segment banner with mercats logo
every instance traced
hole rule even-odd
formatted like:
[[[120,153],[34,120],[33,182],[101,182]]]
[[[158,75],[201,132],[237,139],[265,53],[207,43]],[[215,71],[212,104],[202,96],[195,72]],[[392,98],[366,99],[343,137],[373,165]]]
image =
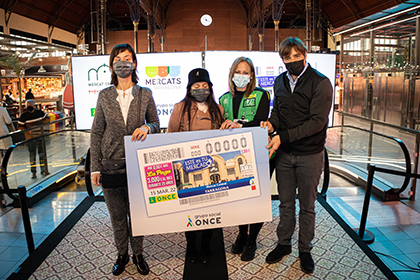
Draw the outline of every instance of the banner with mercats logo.
[[[173,53],[145,53],[137,54],[137,67],[138,83],[140,86],[150,88],[156,105],[161,127],[167,127],[174,104],[179,102],[185,97],[188,80],[188,74],[192,69],[202,67],[202,52],[175,52]],[[111,73],[109,69],[109,55],[103,55],[99,56],[80,56],[72,57],[73,81],[73,93],[74,97],[76,125],[77,129],[90,129],[94,118],[96,104],[99,92],[103,89],[110,86],[111,77]]]
[[[131,142],[130,136],[125,139],[129,194],[132,225],[134,235],[143,235],[214,228],[267,221],[271,221],[271,197],[267,146],[267,130],[258,127],[223,131],[215,130],[148,135],[144,142]]]

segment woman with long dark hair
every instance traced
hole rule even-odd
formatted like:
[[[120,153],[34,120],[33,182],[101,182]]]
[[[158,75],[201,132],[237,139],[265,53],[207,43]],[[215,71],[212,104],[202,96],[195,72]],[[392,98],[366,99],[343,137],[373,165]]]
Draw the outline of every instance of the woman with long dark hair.
[[[111,272],[115,275],[119,275],[124,272],[125,267],[129,260],[128,247],[129,241],[133,252],[133,262],[136,266],[139,273],[145,275],[149,273],[149,268],[142,255],[143,247],[143,236],[133,236],[131,231],[130,222],[127,179],[125,168],[124,136],[131,135],[131,141],[143,141],[148,133],[160,133],[159,121],[155,104],[150,89],[144,88],[137,85],[138,80],[136,71],[137,61],[133,48],[128,44],[115,45],[111,53],[109,65],[112,73],[111,86],[99,92],[91,134],[92,181],[96,186],[101,185],[106,204],[110,215],[118,256]]]
[[[215,102],[214,98],[212,85],[207,70],[200,68],[190,71],[188,78],[187,92],[185,98],[180,102],[175,105],[169,120],[168,128],[168,132],[192,131],[203,130],[219,129],[223,121],[223,108]],[[197,258],[197,250],[196,245],[197,235],[201,233],[201,259],[203,263],[207,263],[210,259],[210,240],[213,233],[213,229],[206,229],[208,230],[192,231],[185,232],[187,242],[186,259],[191,262],[195,262]]]

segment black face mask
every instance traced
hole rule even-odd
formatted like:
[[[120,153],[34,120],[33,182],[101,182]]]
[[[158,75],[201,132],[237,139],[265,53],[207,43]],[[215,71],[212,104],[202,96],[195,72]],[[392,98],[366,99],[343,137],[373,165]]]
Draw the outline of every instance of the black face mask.
[[[205,102],[208,98],[210,94],[210,89],[206,88],[208,89],[193,89],[191,95],[197,102],[202,103],[200,102]]]
[[[32,106],[27,106],[27,111],[32,112],[34,111],[34,107]]]
[[[287,63],[285,63],[286,68],[289,72],[291,75],[298,76],[301,74],[305,66],[304,59],[298,61]]]

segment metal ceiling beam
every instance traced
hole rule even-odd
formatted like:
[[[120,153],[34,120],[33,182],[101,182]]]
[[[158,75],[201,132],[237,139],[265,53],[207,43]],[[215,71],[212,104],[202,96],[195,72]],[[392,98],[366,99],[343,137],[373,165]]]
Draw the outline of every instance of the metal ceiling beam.
[[[8,0],[7,4],[6,3],[5,16],[5,22],[7,27],[8,25],[8,23],[10,19],[11,15],[12,14],[14,9],[16,5],[19,0],[12,1],[13,3],[9,5],[8,4],[10,1]]]
[[[341,0],[341,1],[345,7],[349,10],[355,19],[356,20],[360,19],[361,17],[355,14],[346,2],[345,0]],[[354,1],[350,1],[350,5],[354,8],[355,8],[357,13],[360,14],[360,12],[359,8],[355,5]]]
[[[22,2],[18,5],[21,5],[29,9],[31,9],[45,16],[49,19],[51,16],[51,14],[47,12],[46,12],[38,7],[28,4],[24,2]],[[70,22],[66,22],[66,24],[75,28],[75,29],[79,29],[80,27]],[[80,15],[72,12],[73,11],[67,11],[72,14],[71,15],[70,17],[74,16],[81,17]],[[44,23],[46,23],[45,21]]]
[[[50,38],[55,27],[57,22],[63,14],[67,9],[69,5],[73,3],[74,0],[72,0],[68,1],[67,5],[62,9],[61,13],[57,14],[60,8],[62,8],[61,3],[66,0],[62,0],[57,5],[57,6],[53,14],[55,17],[54,23],[52,23],[53,19],[53,17],[52,16],[48,24],[51,27],[49,31],[49,38]]]

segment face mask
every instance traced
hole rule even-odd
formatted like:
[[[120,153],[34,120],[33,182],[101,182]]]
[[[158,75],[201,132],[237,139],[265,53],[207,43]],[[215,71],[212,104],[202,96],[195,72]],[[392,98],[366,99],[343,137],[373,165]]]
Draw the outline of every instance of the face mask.
[[[249,84],[250,80],[250,75],[248,75],[234,74],[232,80],[238,89],[239,88],[243,88]]]
[[[198,102],[201,103],[201,102],[205,102],[208,98],[210,94],[210,89],[193,89],[191,94],[194,99]]]
[[[121,78],[125,78],[129,77],[132,73],[134,68],[133,67],[133,62],[123,61],[118,61],[113,64],[113,70],[116,75]]]
[[[301,74],[305,66],[304,61],[304,59],[298,61],[287,63],[285,63],[286,68],[289,72],[291,75],[298,76]]]
[[[32,106],[27,106],[27,111],[31,112],[34,111],[34,107]]]

